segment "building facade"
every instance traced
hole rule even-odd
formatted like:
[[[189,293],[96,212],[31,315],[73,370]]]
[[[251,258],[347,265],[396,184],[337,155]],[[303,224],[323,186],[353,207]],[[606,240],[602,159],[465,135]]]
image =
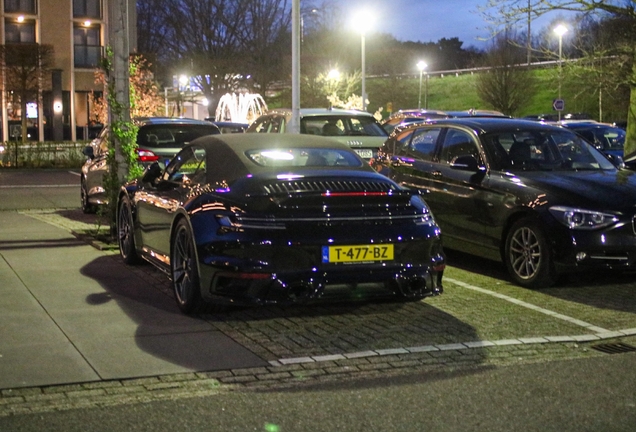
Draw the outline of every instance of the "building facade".
[[[128,17],[128,40],[131,51],[136,51],[136,9],[134,0],[0,0],[0,12],[2,16],[0,23],[0,44],[39,44],[53,46],[54,59],[51,77],[43,87],[40,101],[31,101],[27,113],[17,112],[9,94],[2,88],[2,140],[15,139],[15,122],[21,119],[21,115],[26,115],[33,134],[30,138],[42,141],[55,139],[74,140],[87,139],[91,115],[90,95],[92,91],[102,92],[103,88],[95,82],[95,72],[103,55],[105,47],[109,45],[109,19],[114,5],[108,3],[118,1],[117,7],[124,8],[124,16]]]

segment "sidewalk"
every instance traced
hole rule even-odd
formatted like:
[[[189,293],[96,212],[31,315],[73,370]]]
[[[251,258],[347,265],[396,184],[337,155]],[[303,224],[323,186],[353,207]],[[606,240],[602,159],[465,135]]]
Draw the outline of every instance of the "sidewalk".
[[[67,230],[15,212],[1,211],[0,216],[0,326],[3,330],[0,334],[0,389],[27,387],[143,377],[169,374],[264,366],[268,363],[217,330],[205,321],[182,315],[172,299],[158,291],[138,272],[125,266],[112,251],[101,251],[76,238]]]

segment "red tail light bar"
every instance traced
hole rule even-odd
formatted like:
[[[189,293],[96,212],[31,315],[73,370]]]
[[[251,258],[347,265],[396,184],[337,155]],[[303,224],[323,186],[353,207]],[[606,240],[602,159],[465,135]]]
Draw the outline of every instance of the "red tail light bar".
[[[145,149],[138,148],[137,150],[139,162],[154,162],[158,160],[160,158],[155,153],[149,150]]]
[[[391,194],[388,192],[332,192],[326,191],[328,192],[322,193],[322,196],[340,197],[355,196],[386,196]]]

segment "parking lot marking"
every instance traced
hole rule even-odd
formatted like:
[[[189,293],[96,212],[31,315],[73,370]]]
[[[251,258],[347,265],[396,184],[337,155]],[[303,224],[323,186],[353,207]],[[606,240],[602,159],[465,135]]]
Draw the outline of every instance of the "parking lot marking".
[[[449,282],[461,287],[475,291],[495,297],[515,304],[553,317],[587,329],[596,333],[605,333],[610,331],[608,330],[594,325],[581,320],[546,309],[506,295],[468,284],[467,283],[450,278],[444,278],[444,282]]]

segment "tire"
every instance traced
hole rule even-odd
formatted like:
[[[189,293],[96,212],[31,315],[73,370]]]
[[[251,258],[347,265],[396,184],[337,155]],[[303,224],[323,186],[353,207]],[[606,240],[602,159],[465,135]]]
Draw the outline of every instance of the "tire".
[[[88,194],[86,190],[85,180],[82,176],[80,188],[81,200],[81,208],[84,214],[92,214],[96,212],[96,207],[89,202]]]
[[[177,224],[172,238],[170,259],[171,267],[171,276],[175,298],[178,306],[181,311],[186,314],[190,314],[198,312],[203,308],[204,304],[201,296],[197,257],[194,240],[190,227],[185,219],[181,219]]]
[[[117,233],[120,255],[125,263],[129,265],[137,264],[141,261],[136,249],[134,234],[134,226],[132,214],[132,208],[131,203],[128,197],[124,196],[119,201],[117,217]]]
[[[531,219],[525,218],[514,223],[509,232],[506,239],[504,261],[508,271],[514,282],[523,287],[537,289],[552,286],[557,279],[551,259],[551,252],[545,235],[537,223]]]

